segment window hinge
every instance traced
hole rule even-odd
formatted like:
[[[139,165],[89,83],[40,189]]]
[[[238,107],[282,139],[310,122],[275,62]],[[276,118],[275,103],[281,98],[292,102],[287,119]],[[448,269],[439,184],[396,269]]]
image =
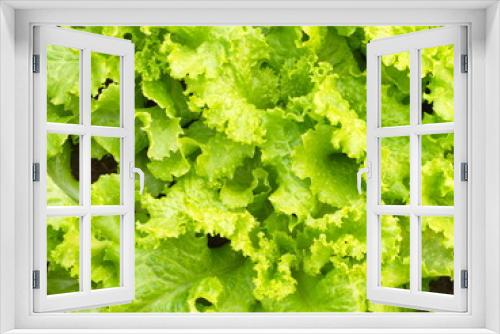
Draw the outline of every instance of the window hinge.
[[[38,163],[33,163],[32,170],[32,179],[35,183],[36,182],[40,181],[40,164]]]
[[[32,277],[32,288],[35,289],[40,289],[40,271],[38,270],[33,270]]]
[[[468,55],[464,54],[465,55],[461,55],[461,72],[464,73],[468,73]]]
[[[33,73],[39,73],[40,71],[40,55],[34,54],[32,60],[32,69]]]
[[[468,163],[466,162],[462,162],[461,165],[461,181],[468,181]]]
[[[468,270],[462,270],[461,273],[461,288],[466,289],[468,288]]]

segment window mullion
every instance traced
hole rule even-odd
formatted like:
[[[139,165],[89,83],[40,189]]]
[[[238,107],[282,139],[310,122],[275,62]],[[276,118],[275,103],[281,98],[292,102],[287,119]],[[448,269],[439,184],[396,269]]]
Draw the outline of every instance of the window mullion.
[[[410,216],[410,291],[415,292],[420,291],[420,269],[421,265],[420,246],[421,241],[420,226],[420,218],[417,214],[415,208],[420,205],[419,195],[420,193],[420,153],[419,136],[415,130],[420,122],[420,78],[419,49],[410,49],[410,126],[412,129],[410,136]]]
[[[419,206],[413,207],[405,205],[374,205],[373,212],[378,215],[385,215],[408,216],[414,214],[418,216],[452,216],[454,213],[454,206]]]
[[[91,184],[91,137],[89,129],[91,122],[91,99],[91,79],[90,77],[91,73],[90,60],[91,53],[89,49],[83,49],[81,59],[81,76],[80,80],[81,88],[81,95],[80,99],[81,103],[81,118],[82,124],[86,131],[81,138],[80,167],[81,169],[80,178],[82,205],[84,208],[85,212],[81,220],[81,228],[80,255],[81,259],[80,266],[81,280],[80,278],[81,291],[90,292],[91,288],[91,220],[90,212],[91,198],[90,190]]]
[[[420,124],[415,125],[403,126],[385,127],[381,127],[374,129],[374,135],[380,138],[388,137],[407,136],[413,133],[414,134],[423,135],[438,134],[453,133],[455,130],[455,126],[453,122],[448,122],[446,123]]]

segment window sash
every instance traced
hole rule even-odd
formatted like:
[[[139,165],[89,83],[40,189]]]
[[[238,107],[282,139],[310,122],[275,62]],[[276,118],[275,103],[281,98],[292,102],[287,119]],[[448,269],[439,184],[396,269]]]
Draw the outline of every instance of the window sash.
[[[128,41],[99,35],[46,26],[34,28],[34,53],[40,56],[40,72],[33,74],[34,114],[34,161],[40,164],[40,181],[34,183],[34,253],[33,270],[38,270],[40,274],[40,288],[34,290],[34,312],[63,311],[128,302],[134,299],[134,191],[133,174],[129,174],[128,167],[133,168],[134,155],[134,45]],[[56,45],[80,50],[80,101],[79,106],[80,124],[51,123],[47,121],[47,74],[46,51],[48,45]],[[80,262],[80,271],[79,275],[80,291],[76,292],[47,295],[47,234],[46,217],[71,216],[80,217],[80,242],[79,246]],[[49,133],[80,135],[80,197],[80,205],[67,207],[47,206],[46,191],[47,159],[46,160],[47,137]],[[120,287],[92,290],[91,285],[91,219],[92,215],[120,215]],[[91,52],[96,52],[120,56],[120,128],[91,125]],[[91,140],[93,136],[115,137],[120,139],[120,205],[91,205]]]
[[[466,26],[434,29],[373,41],[367,46],[367,76],[368,88],[367,117],[367,150],[368,160],[371,171],[367,186],[367,290],[369,300],[379,303],[430,310],[458,311],[463,312],[467,310],[467,290],[461,287],[461,271],[467,269],[467,183],[460,180],[461,162],[467,162],[467,140],[466,136],[467,104],[467,75],[461,72],[461,55],[466,53]],[[454,122],[447,123],[425,124],[420,123],[421,90],[420,85],[420,49],[451,44],[454,46]],[[421,277],[421,241],[420,216],[442,216],[451,214],[454,218],[454,294],[450,295],[420,291]],[[426,134],[454,133],[454,207],[435,207],[419,205],[421,170],[421,148],[419,136]],[[384,287],[380,286],[381,268],[381,237],[380,218],[382,214],[398,214],[410,217],[410,290]],[[410,126],[381,127],[381,104],[380,95],[381,73],[380,57],[384,55],[399,53],[403,51],[410,51]],[[381,180],[380,167],[380,154],[381,138],[404,136],[409,138],[410,156],[409,160],[410,174],[410,205],[379,205]]]

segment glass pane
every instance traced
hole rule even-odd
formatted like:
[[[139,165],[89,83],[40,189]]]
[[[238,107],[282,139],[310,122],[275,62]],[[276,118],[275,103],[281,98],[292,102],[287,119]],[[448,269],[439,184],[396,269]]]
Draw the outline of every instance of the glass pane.
[[[75,124],[80,123],[79,107],[80,87],[80,50],[56,45],[49,45],[46,50],[47,54],[47,118],[48,122],[70,123]]]
[[[454,205],[454,134],[437,134],[435,135],[429,135],[421,136],[421,142],[422,148],[421,153],[422,165],[421,176],[422,188],[422,205],[429,205],[450,206]]]
[[[422,239],[422,291],[435,292],[435,293],[454,294],[453,284],[454,278],[454,222],[453,217],[421,217]]]
[[[121,224],[120,216],[95,216],[91,218],[91,231],[92,235],[91,244],[91,252],[92,256],[91,261],[91,283],[92,289],[96,289],[116,287],[120,287],[120,246]]]
[[[410,95],[409,88],[410,84],[409,61],[409,51],[396,54],[385,55],[381,57],[381,87],[380,91],[381,97],[381,124],[383,127],[409,125],[410,123]]]
[[[80,147],[80,137],[76,135],[48,134],[47,137],[47,183],[46,187],[47,195],[47,206],[68,206],[79,205],[80,193],[79,175]]]
[[[427,124],[431,123],[452,122],[454,118],[454,47],[452,45],[421,49],[421,69],[422,87],[422,123]]]
[[[409,289],[410,275],[410,228],[409,217],[405,216],[381,216],[381,263],[381,286],[386,287]]]
[[[80,249],[80,217],[47,217],[47,295],[79,291],[79,271]]]
[[[92,110],[91,119],[91,125],[106,126],[120,127],[120,57],[116,56],[92,52],[91,57],[91,96],[92,94],[91,105]]]
[[[93,136],[91,142],[91,205],[118,205],[121,203],[120,188],[120,164],[121,138],[99,137]]]
[[[409,204],[410,171],[409,154],[409,137],[391,137],[389,138],[381,138],[381,164],[381,200],[382,204],[391,205],[402,205]]]

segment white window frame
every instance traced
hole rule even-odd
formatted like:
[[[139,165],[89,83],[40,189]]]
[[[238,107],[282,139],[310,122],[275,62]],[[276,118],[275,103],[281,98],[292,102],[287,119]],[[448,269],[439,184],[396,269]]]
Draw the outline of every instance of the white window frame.
[[[49,26],[35,26],[33,40],[34,53],[39,57],[38,73],[33,73],[33,111],[34,131],[33,158],[38,167],[38,181],[33,183],[34,215],[33,233],[34,237],[33,267],[38,275],[38,288],[34,289],[34,312],[60,311],[95,307],[133,301],[135,295],[134,276],[135,223],[134,176],[134,82],[135,78],[134,59],[134,46],[130,41],[94,34]],[[80,89],[79,110],[79,124],[52,123],[47,121],[47,48],[50,44],[79,50],[79,85]],[[48,217],[78,217],[80,240],[78,247],[80,256],[79,277],[79,291],[75,292],[47,295],[47,222]],[[67,134],[80,136],[79,151],[79,180],[80,200],[78,206],[47,206],[47,157],[47,138],[48,134]],[[119,287],[92,290],[91,285],[91,220],[93,216],[120,216],[120,260]],[[91,123],[91,57],[92,51],[119,57],[120,82],[119,127],[96,126]],[[91,140],[93,136],[109,137],[120,139],[120,203],[116,205],[91,205]]]
[[[467,310],[467,290],[462,281],[462,273],[467,270],[467,181],[461,178],[461,164],[467,162],[467,84],[469,72],[462,69],[468,65],[462,56],[467,54],[467,26],[453,26],[422,31],[371,41],[367,46],[367,162],[368,166],[367,197],[367,293],[369,300],[380,303],[427,310],[442,310],[463,312]],[[422,245],[421,218],[427,216],[446,216],[454,218],[454,263],[453,294],[425,292],[421,290]],[[453,45],[454,80],[450,87],[454,92],[454,121],[445,123],[422,124],[421,116],[421,52],[426,48],[444,46]],[[432,134],[454,134],[454,206],[424,206],[421,202],[421,136]],[[410,285],[408,290],[381,286],[381,251],[382,247],[381,228],[381,219],[383,215],[404,216],[409,218],[410,257],[409,268]],[[383,126],[382,121],[381,78],[381,58],[386,55],[398,54],[407,51],[410,59],[409,72],[410,99],[409,104],[409,124],[404,126]],[[409,192],[410,202],[406,205],[385,205],[381,203],[381,148],[384,138],[404,137],[409,140],[409,159],[408,164],[410,177]]]
[[[157,328],[172,333],[191,328],[190,333],[252,332],[281,333],[339,333],[343,332],[372,333],[500,333],[500,229],[497,223],[500,218],[500,160],[500,118],[497,112],[500,108],[500,12],[497,1],[357,1],[286,1],[272,0],[263,2],[237,1],[230,2],[185,0],[181,2],[133,1],[122,2],[108,1],[31,1],[11,0],[0,3],[0,202],[0,333],[45,333],[49,332],[80,333],[111,333],[110,328],[129,329],[128,333],[138,333]],[[300,25],[331,25],[466,24],[470,26],[471,76],[468,128],[469,133],[470,171],[468,211],[471,232],[468,239],[470,266],[468,309],[467,313],[405,314],[322,313],[302,314],[128,314],[33,314],[31,296],[32,204],[27,199],[32,196],[31,167],[32,148],[31,53],[30,38],[34,24],[117,25],[212,25],[221,24]]]

